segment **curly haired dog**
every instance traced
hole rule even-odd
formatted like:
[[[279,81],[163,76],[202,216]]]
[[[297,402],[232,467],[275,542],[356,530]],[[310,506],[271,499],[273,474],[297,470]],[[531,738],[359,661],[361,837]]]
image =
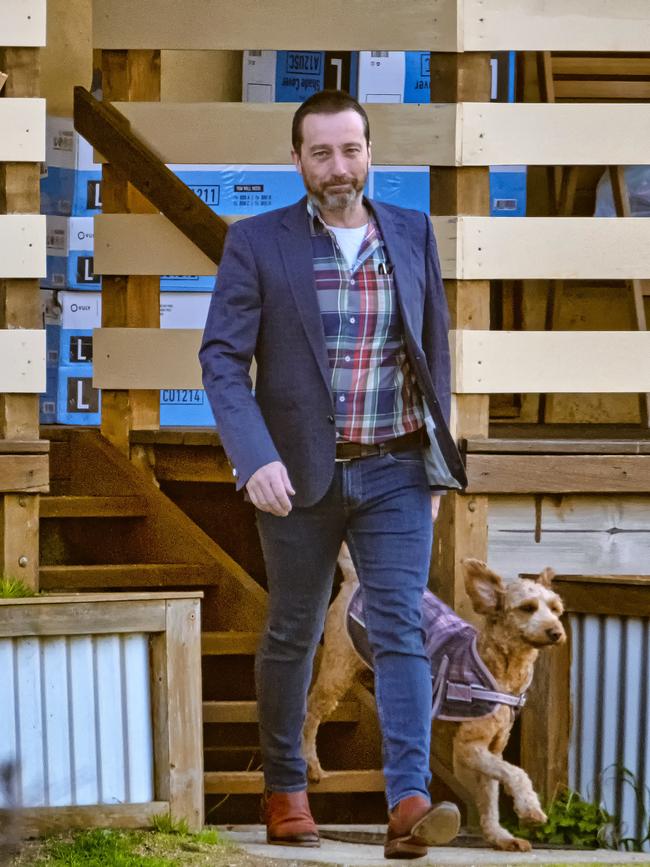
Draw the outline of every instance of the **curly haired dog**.
[[[454,739],[454,773],[475,799],[483,835],[488,843],[500,850],[527,851],[532,847],[528,841],[514,836],[500,825],[498,803],[499,783],[512,796],[516,813],[524,822],[544,824],[546,817],[526,771],[505,761],[502,756],[515,718],[514,707],[529,687],[540,648],[564,642],[566,637],[561,621],[563,607],[559,596],[550,588],[554,572],[547,568],[535,580],[517,579],[507,584],[480,560],[466,559],[463,563],[466,589],[475,611],[484,618],[475,640],[481,666],[487,669],[498,691],[509,704],[496,702],[488,714],[458,723]],[[344,578],[340,591],[330,607],[325,626],[324,649],[318,674],[310,692],[303,736],[303,752],[308,765],[309,780],[316,782],[326,775],[319,762],[316,750],[316,735],[320,723],[330,715],[364,666],[364,662],[354,648],[347,625],[348,609],[358,587],[358,580],[347,546],[343,545],[338,559]],[[460,621],[464,628],[474,632],[468,625]]]

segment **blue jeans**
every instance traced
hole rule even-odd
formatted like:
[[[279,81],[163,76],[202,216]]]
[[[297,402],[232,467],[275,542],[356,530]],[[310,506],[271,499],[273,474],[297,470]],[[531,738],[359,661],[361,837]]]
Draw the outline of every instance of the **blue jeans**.
[[[421,599],[427,582],[432,540],[431,496],[420,451],[416,450],[337,463],[332,484],[323,499],[308,508],[294,508],[286,518],[257,511],[257,522],[267,570],[269,590],[269,616],[256,661],[256,679],[262,754],[266,788],[275,791],[292,792],[306,789],[306,765],[301,753],[301,736],[315,650],[322,634],[338,552],[343,539],[347,540],[360,580],[369,639],[374,653],[376,703],[382,733],[384,773],[389,810],[405,797],[418,794],[428,798],[432,693],[430,666],[423,649],[424,639],[421,623]]]

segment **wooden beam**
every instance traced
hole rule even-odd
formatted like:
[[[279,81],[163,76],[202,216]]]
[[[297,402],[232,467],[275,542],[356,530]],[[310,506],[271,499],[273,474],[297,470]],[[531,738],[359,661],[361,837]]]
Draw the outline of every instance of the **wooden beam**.
[[[166,623],[166,604],[164,599],[157,599],[150,593],[149,598],[141,601],[134,600],[104,601],[99,605],[95,602],[89,602],[82,598],[67,601],[66,605],[57,604],[32,606],[28,605],[17,606],[0,602],[0,633],[3,638],[27,636],[116,634],[127,633],[152,633],[165,631]]]
[[[21,0],[20,4],[12,0],[0,0],[0,20],[2,24],[2,45],[6,46],[35,48],[45,46],[46,42],[46,0]]]
[[[48,455],[0,455],[0,493],[18,492],[23,493],[33,493],[48,492]],[[24,521],[26,515],[24,509],[21,513]]]
[[[203,724],[240,723],[258,723],[258,710],[256,701],[211,701],[203,703]],[[340,722],[350,723],[359,721],[360,714],[359,703],[352,701],[341,701],[323,723]]]
[[[40,837],[91,828],[150,829],[154,817],[169,813],[169,802],[157,801],[141,804],[120,804],[60,807],[43,807],[19,809],[12,813],[11,818],[25,838]]]
[[[125,589],[134,587],[161,588],[172,586],[202,586],[218,584],[221,570],[218,564],[213,565],[186,563],[152,563],[130,564],[89,565],[48,565],[40,567],[40,578],[42,589],[53,590],[67,589],[94,590],[105,588]]]
[[[47,453],[50,449],[50,444],[48,440],[29,440],[25,441],[6,439],[8,440],[0,440],[0,454],[20,454]]]
[[[41,278],[46,276],[46,216],[33,215],[0,215],[0,278]]]
[[[44,392],[46,372],[45,361],[45,330],[23,329],[0,329],[0,392],[6,393],[36,394]]]
[[[160,281],[156,276],[130,277],[128,271],[122,276],[108,277],[103,280],[102,293],[102,324],[106,327],[159,327],[159,305]],[[103,96],[106,101],[118,98],[129,100],[160,100],[160,51],[103,52],[101,59]],[[101,431],[124,454],[129,455],[129,431],[133,428],[159,428],[159,395],[156,391],[130,392],[127,385],[123,391],[105,391],[102,396]],[[158,211],[144,196],[128,183],[128,177],[120,168],[108,164],[102,170],[102,188],[103,210],[107,213],[150,213]]]
[[[201,329],[113,328],[96,329],[93,333],[93,384],[96,388],[109,389],[121,389],[202,388],[202,376],[198,356],[202,334]]]
[[[643,142],[650,138],[650,104],[589,104],[489,103],[487,95],[482,101],[463,100],[461,104],[384,105],[366,104],[373,142],[373,158],[376,165],[488,166],[492,164],[565,165],[641,164],[647,157]],[[233,163],[289,164],[290,124],[296,106],[292,104],[216,103],[115,103],[115,107],[128,119],[133,133],[166,163],[226,164]],[[178,129],[192,129],[192,136],[177,136]]]
[[[382,770],[357,770],[355,771],[331,771],[317,783],[308,785],[308,791],[313,794],[323,793],[378,792],[383,792],[385,787]],[[249,771],[247,772],[208,772],[204,774],[205,794],[260,794],[264,789],[263,772]]]
[[[650,454],[650,440],[644,440],[558,439],[491,438],[487,439],[475,438],[468,438],[461,443],[463,450],[467,453],[537,454],[603,454],[607,455],[626,454]]]
[[[554,584],[564,603],[566,610],[570,612],[598,616],[603,615],[637,617],[650,617],[650,576],[627,576],[623,575],[593,576],[557,575],[554,580]]]
[[[227,229],[227,225],[195,194],[145,145],[133,134],[126,119],[111,104],[98,101],[86,90],[78,85],[74,92],[75,127],[90,143],[101,149],[103,155],[113,167],[125,174],[132,185],[215,264],[220,260]]]
[[[452,388],[458,394],[523,393],[632,393],[650,390],[650,332],[607,331],[593,332],[474,331],[466,329],[452,334],[453,373]]]
[[[468,492],[475,494],[530,494],[553,493],[559,494],[580,493],[644,493],[650,490],[650,456],[624,455],[609,456],[599,455],[503,455],[469,454],[465,463],[469,481]]]
[[[147,13],[139,6],[135,8],[126,0],[93,0],[93,44],[99,48],[241,49],[245,47],[253,49],[295,49],[297,44],[304,50],[336,49],[341,50],[370,50],[407,48],[426,50],[446,50],[456,39],[456,1],[413,0],[405,6],[402,0],[367,0],[362,4],[333,0],[325,8],[314,4],[299,6],[289,0],[241,0],[237,4],[224,0],[191,0],[185,8],[185,14],[170,0],[155,0]],[[291,21],[290,33],[286,26]]]
[[[298,45],[304,50],[380,50],[430,50],[442,52],[519,50],[590,51],[646,51],[650,40],[650,25],[644,0],[626,0],[625,4],[614,4],[605,0],[548,0],[540,6],[539,0],[421,0],[413,0],[406,6],[399,0],[367,0],[362,4],[333,0],[325,7],[313,6],[298,7],[290,0],[267,0],[262,6],[255,0],[242,0],[234,5],[228,0],[189,0],[181,8],[169,0],[157,0],[144,7],[130,5],[129,0],[94,0],[93,43],[100,48],[239,49],[245,46],[255,49],[291,49]],[[287,32],[286,21],[291,21],[291,33]]]
[[[0,161],[13,162],[45,162],[45,100],[33,98],[16,98],[0,100],[0,128],[2,132],[0,139]]]
[[[155,445],[154,450],[154,470],[157,481],[209,482],[214,483],[234,483],[232,468],[226,457],[222,448],[199,446],[194,447],[186,445],[180,448],[173,446]]]
[[[50,496],[41,501],[41,518],[75,518],[136,518],[146,516],[147,512],[146,502],[143,497],[133,496],[114,496],[110,497],[92,496]]]

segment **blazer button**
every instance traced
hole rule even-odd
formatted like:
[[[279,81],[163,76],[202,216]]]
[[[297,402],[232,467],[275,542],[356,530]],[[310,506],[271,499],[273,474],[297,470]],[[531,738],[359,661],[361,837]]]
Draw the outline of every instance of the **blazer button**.
[[[328,415],[327,419],[330,424],[334,424],[335,422],[335,417],[332,415]]]

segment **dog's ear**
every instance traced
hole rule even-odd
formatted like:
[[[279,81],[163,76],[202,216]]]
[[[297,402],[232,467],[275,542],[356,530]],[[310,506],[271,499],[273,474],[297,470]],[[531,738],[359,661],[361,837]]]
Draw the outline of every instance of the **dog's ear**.
[[[503,609],[505,590],[501,577],[487,567],[484,562],[474,559],[466,558],[461,561],[465,575],[465,587],[474,609],[477,613],[487,615],[492,614]]]
[[[553,579],[556,573],[551,567],[545,567],[542,571],[537,578],[536,581],[546,588],[551,589]]]

